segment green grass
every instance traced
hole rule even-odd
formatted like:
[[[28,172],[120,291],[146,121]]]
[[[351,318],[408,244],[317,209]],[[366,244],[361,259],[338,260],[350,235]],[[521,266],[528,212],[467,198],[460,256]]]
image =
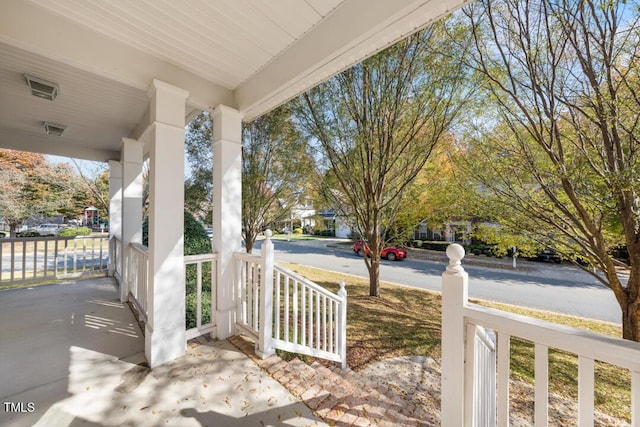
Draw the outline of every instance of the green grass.
[[[334,292],[338,290],[338,283],[344,279],[348,293],[347,324],[347,356],[349,368],[360,370],[372,363],[391,357],[421,355],[441,358],[441,294],[433,292],[381,282],[380,298],[368,297],[369,286],[367,279],[349,276],[304,266],[282,263],[291,269]],[[595,405],[597,410],[630,423],[630,375],[628,371],[603,363],[596,363]],[[621,329],[619,325],[508,305],[472,300],[474,303],[551,322],[615,337],[621,337]],[[577,400],[577,356],[550,349],[549,356],[549,391],[572,400]],[[534,345],[530,342],[513,338],[511,342],[511,377],[532,384],[534,380]]]

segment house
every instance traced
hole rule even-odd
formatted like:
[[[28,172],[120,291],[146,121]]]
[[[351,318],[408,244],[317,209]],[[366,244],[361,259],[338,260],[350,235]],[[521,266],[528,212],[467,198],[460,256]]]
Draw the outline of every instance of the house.
[[[142,165],[148,158],[149,196],[148,301],[149,321],[145,337],[147,358],[153,368],[184,354],[184,277],[182,209],[184,172],[184,125],[204,109],[211,112],[214,121],[213,246],[218,258],[217,280],[216,335],[223,339],[234,333],[235,304],[227,287],[232,285],[232,253],[241,250],[240,210],[241,206],[241,122],[253,119],[338,72],[424,26],[463,4],[461,0],[402,0],[397,2],[358,0],[343,0],[270,3],[237,3],[128,2],[117,7],[98,3],[14,0],[6,0],[0,14],[0,129],[0,147],[109,163],[110,173],[110,237],[120,255],[131,245],[142,242]],[[111,273],[119,277],[121,301],[128,301],[131,289],[124,255],[112,261]]]
[[[145,313],[145,353],[148,364],[155,369],[185,354],[185,261],[183,249],[184,124],[201,111],[210,111],[214,120],[213,239],[216,284],[210,333],[221,340],[235,334],[239,313],[234,284],[234,255],[241,251],[241,123],[256,118],[311,87],[461,6],[464,0],[335,0],[218,2],[150,1],[105,2],[42,0],[3,0],[0,12],[0,147],[109,163],[110,174],[110,204],[109,231],[111,250],[109,273],[118,278],[120,299],[141,305]],[[465,306],[462,302],[446,320],[452,343],[443,343],[443,348],[453,353],[446,371],[462,374],[464,323]],[[461,425],[464,389],[458,376],[443,383],[443,425]],[[143,162],[149,161],[149,248],[142,248]],[[634,371],[634,405],[640,407],[640,368],[629,362]],[[463,274],[456,269],[455,258],[450,266],[453,276]],[[494,316],[483,312],[475,316],[479,321]],[[260,347],[267,353],[274,349]]]

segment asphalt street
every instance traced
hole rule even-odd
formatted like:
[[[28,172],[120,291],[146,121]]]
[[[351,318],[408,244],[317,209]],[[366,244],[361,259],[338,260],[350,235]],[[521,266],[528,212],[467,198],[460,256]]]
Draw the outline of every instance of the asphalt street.
[[[612,292],[591,275],[567,263],[555,264],[528,262],[524,271],[515,271],[509,268],[489,268],[470,265],[465,265],[464,258],[462,263],[469,276],[469,298],[476,298],[545,310],[621,324],[621,312]],[[288,242],[284,240],[274,240],[277,261],[283,261],[366,277],[368,274],[363,259],[354,254],[348,247],[325,240],[301,240]],[[381,280],[441,292],[441,276],[446,266],[446,262],[437,262],[413,259],[391,262],[383,259],[380,272]],[[256,242],[259,251],[261,242]]]

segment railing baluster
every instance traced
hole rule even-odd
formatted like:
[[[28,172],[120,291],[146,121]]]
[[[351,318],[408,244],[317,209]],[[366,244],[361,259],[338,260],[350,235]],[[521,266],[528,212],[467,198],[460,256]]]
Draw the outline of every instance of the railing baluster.
[[[327,352],[327,298],[326,296],[322,296],[323,305],[321,306],[323,307],[322,312],[322,321],[323,341],[323,350]]]
[[[320,295],[317,291],[316,294],[316,307],[315,305],[316,313],[316,347],[319,351],[321,345],[320,338]]]
[[[285,277],[284,292],[284,331],[284,335],[283,340],[290,340],[289,333],[290,312],[289,293],[289,277]]]
[[[196,324],[199,328],[202,324],[202,317],[201,319],[202,311],[202,262],[196,262],[197,276],[196,280],[197,292],[197,303]]]
[[[535,417],[534,419],[536,427],[546,427],[548,424],[548,347],[539,343],[535,343]]]
[[[295,343],[300,343],[300,340],[298,332],[298,326],[299,320],[298,316],[299,310],[298,291],[297,282],[294,278],[293,283],[293,326],[294,332],[292,341]]]
[[[631,426],[640,426],[640,371],[631,371]]]
[[[24,241],[22,247],[22,277],[21,275],[22,280],[25,280],[26,278],[26,257],[27,241]]]
[[[589,426],[593,426],[594,420],[594,360],[580,355],[578,359],[579,364],[578,381],[578,404],[579,408],[578,419],[578,426],[582,427]]]
[[[38,269],[37,269],[38,249],[39,244],[38,240],[34,240],[33,259],[33,267],[32,278],[36,279]]]
[[[13,282],[15,279],[14,270],[15,272],[15,243],[13,240],[11,243],[10,250],[11,254],[10,261],[11,265],[10,272],[10,282]]]
[[[329,351],[331,352],[335,352],[334,343],[334,337],[335,333],[334,328],[334,312],[333,308],[335,303],[334,301],[330,301],[329,306],[329,325],[328,329],[329,335]]]
[[[301,319],[302,323],[301,328],[301,345],[306,345],[307,339],[307,327],[306,323],[307,315],[306,309],[307,311],[306,303],[307,305],[306,296],[306,288],[303,286],[301,286]]]
[[[497,423],[498,427],[509,427],[509,389],[510,367],[510,341],[511,337],[505,333],[498,333],[497,338],[497,405]]]
[[[44,245],[44,251],[43,262],[44,262],[43,266],[44,274],[44,278],[47,278],[48,274],[48,242],[49,241],[45,240]],[[55,240],[56,242],[57,240],[57,236]]]
[[[280,334],[281,312],[281,294],[280,279],[281,275],[277,272],[274,271],[275,279],[274,285],[275,289],[275,295],[276,299],[275,302],[275,320],[274,337],[280,340]]]
[[[306,330],[306,333],[308,337],[308,343],[309,347],[313,347],[314,341],[314,331],[315,333],[314,325],[314,305],[313,290],[310,289],[308,293],[308,326]]]
[[[260,284],[259,268],[258,264],[253,264],[252,267],[253,274],[252,275],[253,304],[253,326],[255,330],[258,330],[260,326],[259,323],[260,316],[259,315],[259,305],[260,300],[259,296],[260,288],[259,284]]]

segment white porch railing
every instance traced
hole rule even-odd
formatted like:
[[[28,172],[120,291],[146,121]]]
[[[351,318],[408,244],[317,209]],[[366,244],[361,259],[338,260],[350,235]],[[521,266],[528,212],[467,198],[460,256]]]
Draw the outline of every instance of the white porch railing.
[[[337,295],[332,293],[292,271],[284,267],[275,265],[275,302],[274,343],[275,347],[283,350],[340,362],[343,369],[346,368],[346,293],[344,282],[340,282],[340,288]]]
[[[119,284],[122,280],[122,262],[121,264],[122,256],[122,243],[120,239],[115,236],[111,236],[109,239],[109,275],[115,277]]]
[[[263,357],[269,356],[276,349],[284,350],[339,362],[346,369],[346,318],[347,296],[343,282],[337,296],[331,292],[288,269],[274,264],[273,245],[271,238],[271,231],[267,230],[261,257],[242,253],[236,253],[235,285],[237,301],[237,328],[255,339],[257,343],[257,353]]]
[[[148,320],[148,271],[149,267],[148,254],[148,248],[138,243],[130,243],[125,252],[126,260],[126,265],[125,272],[126,276],[125,280],[129,287],[130,300],[134,305],[139,314],[141,320],[146,324]]]
[[[6,285],[30,281],[74,277],[78,277],[84,274],[107,271],[109,250],[106,236],[85,236],[76,238],[54,237],[8,238],[0,239],[0,284]]]
[[[464,255],[464,249],[455,243],[446,250],[451,262],[443,275],[442,330],[442,380],[441,423],[447,426],[509,426],[509,405],[510,339],[516,337],[535,343],[535,426],[548,426],[548,349],[553,348],[577,355],[579,364],[578,381],[578,426],[592,426],[594,422],[594,361],[600,361],[631,371],[631,417],[633,426],[640,426],[640,343],[613,338],[468,303],[467,296],[468,276],[459,263]],[[464,348],[475,343],[475,331],[477,326],[494,330],[497,335],[497,368],[488,363],[476,363],[481,360],[471,356],[475,353]],[[497,397],[492,401],[483,400],[479,394],[478,381],[487,382],[496,381]],[[492,411],[497,414],[497,424],[492,423],[488,417],[482,418],[478,415]],[[475,368],[485,369],[486,374],[478,376]],[[481,404],[495,407],[478,408]],[[470,331],[465,341],[465,330]]]
[[[218,258],[217,254],[204,254],[200,255],[192,255],[184,257],[186,280],[186,289],[187,325],[194,325],[186,330],[186,339],[189,340],[205,334],[215,332],[215,325],[216,295],[215,286],[217,274],[217,262]]]

